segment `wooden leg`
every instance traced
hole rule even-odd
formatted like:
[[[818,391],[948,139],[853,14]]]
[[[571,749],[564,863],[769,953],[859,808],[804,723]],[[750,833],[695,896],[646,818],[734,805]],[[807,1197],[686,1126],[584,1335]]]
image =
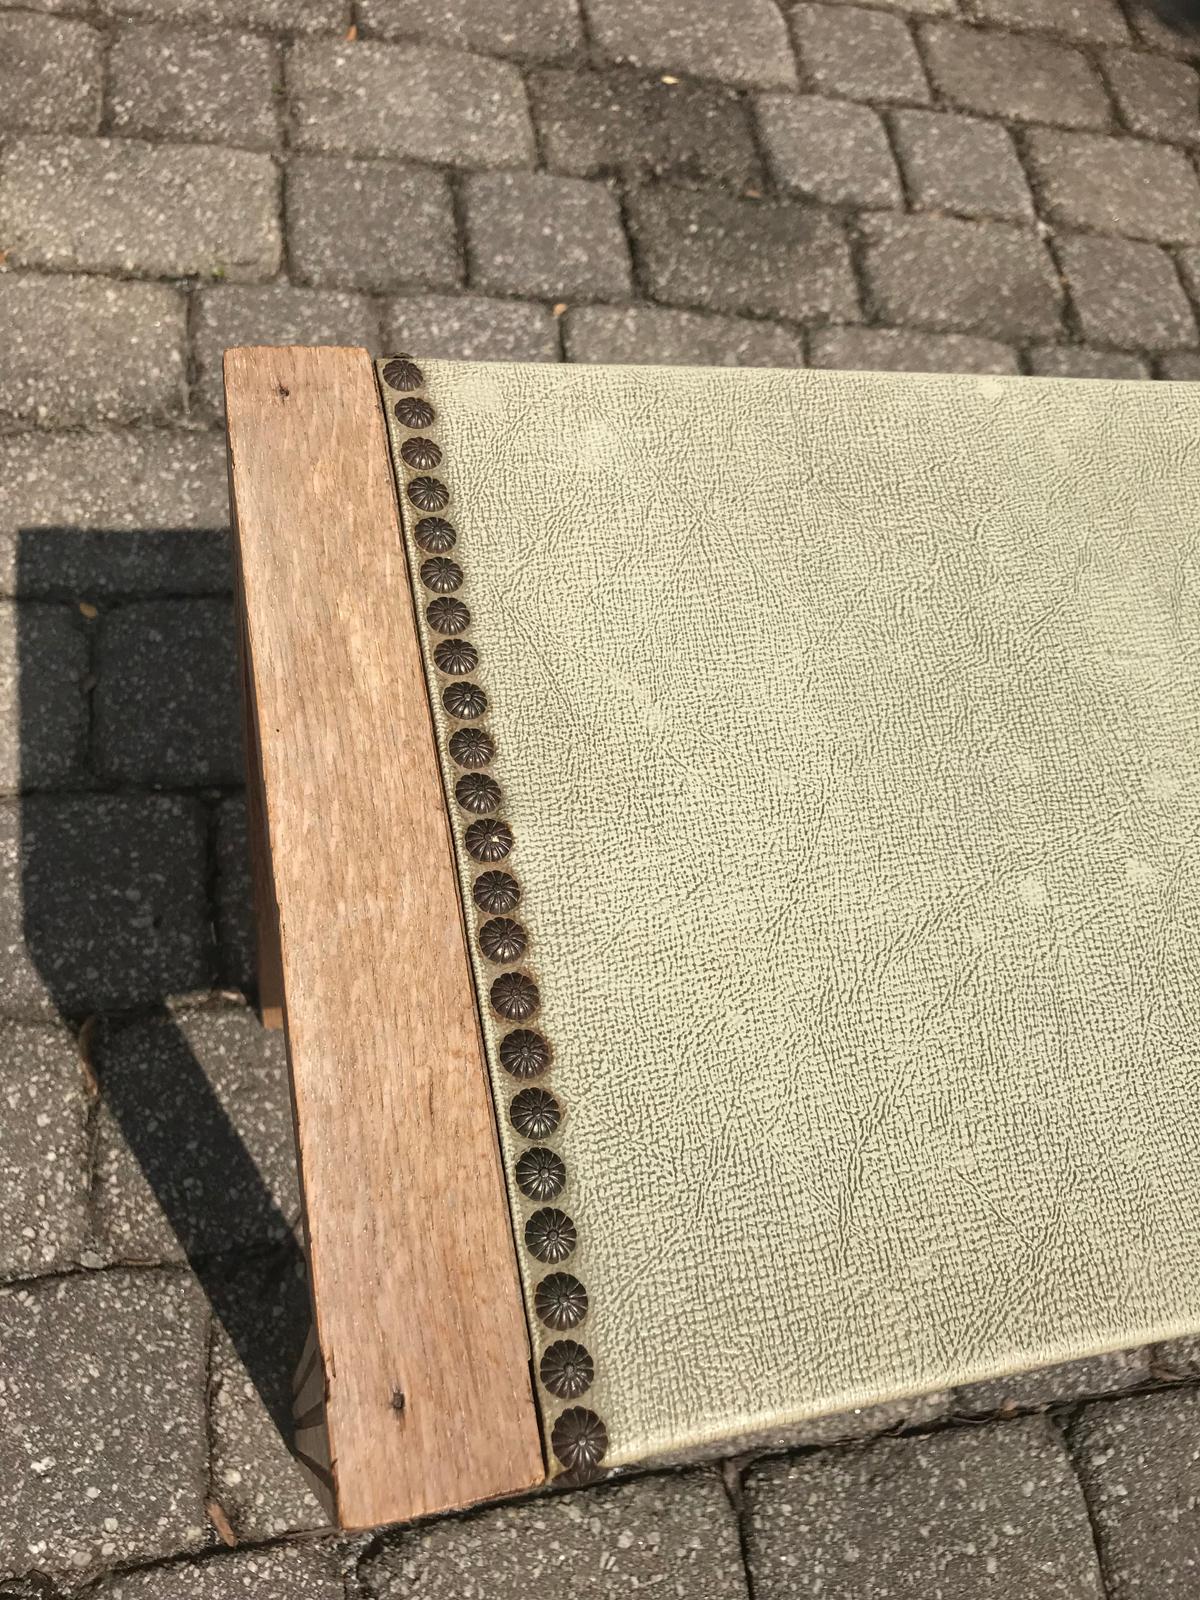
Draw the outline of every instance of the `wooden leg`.
[[[270,849],[263,792],[257,718],[243,617],[241,621],[242,647],[241,651],[245,740],[247,759],[247,825],[253,890],[257,977],[260,1013],[263,1026],[268,1029],[281,1029],[284,1025],[284,998],[278,910],[271,871]]]
[[[263,792],[260,741],[240,573],[236,591],[236,622],[242,694],[243,734],[246,774],[247,836],[251,870],[258,993],[261,1022],[266,1029],[277,1030],[284,1027],[284,999],[278,911],[271,870],[270,849]]]
[[[336,1521],[338,1513],[326,1413],[326,1371],[314,1321],[310,1329],[304,1352],[294,1377],[293,1392],[294,1424],[293,1453],[308,1477],[314,1493],[332,1521]]]

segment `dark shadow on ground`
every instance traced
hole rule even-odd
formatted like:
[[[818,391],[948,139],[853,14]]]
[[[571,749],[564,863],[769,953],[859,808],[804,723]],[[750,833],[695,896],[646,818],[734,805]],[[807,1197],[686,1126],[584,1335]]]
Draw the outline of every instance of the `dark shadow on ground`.
[[[166,1000],[237,980],[213,932],[216,815],[229,790],[198,785],[159,792],[98,762],[93,704],[106,618],[132,602],[229,596],[228,542],[223,532],[123,531],[35,528],[20,531],[16,554],[20,799],[7,803],[6,830],[19,860],[22,928],[7,930],[17,946],[5,1006],[18,1014],[57,1016],[78,1029],[86,1020],[101,1096],[151,1188],[164,1215],[278,1429],[291,1443],[292,1383],[309,1327],[309,1305],[292,1218],[284,1214]],[[172,650],[170,603],[153,616],[162,671],[196,672],[196,648]],[[151,1043],[135,1071],[117,1042],[140,1027]],[[261,1262],[261,1271],[246,1271],[247,1251]],[[138,717],[135,695],[123,714]]]

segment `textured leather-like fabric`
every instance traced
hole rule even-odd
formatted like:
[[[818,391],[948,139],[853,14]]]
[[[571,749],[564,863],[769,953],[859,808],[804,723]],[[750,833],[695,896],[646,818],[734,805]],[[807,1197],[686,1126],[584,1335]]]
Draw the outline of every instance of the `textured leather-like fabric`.
[[[581,1234],[570,1268],[586,1283],[592,1308],[581,1330],[597,1372],[586,1400],[607,1423],[610,1465],[875,1401],[1157,1339],[1200,1327],[1200,1247],[1197,1230],[1200,723],[1200,387],[844,373],[479,365],[426,363],[476,644],[523,907],[565,1121],[553,1140],[570,1174],[562,1200]],[[515,1086],[495,1061],[497,1026],[483,1008],[509,1180],[524,1142],[503,1116]],[[521,1250],[527,1294],[546,1270]],[[511,1186],[518,1236],[532,1206]],[[497,970],[475,953],[483,992]]]

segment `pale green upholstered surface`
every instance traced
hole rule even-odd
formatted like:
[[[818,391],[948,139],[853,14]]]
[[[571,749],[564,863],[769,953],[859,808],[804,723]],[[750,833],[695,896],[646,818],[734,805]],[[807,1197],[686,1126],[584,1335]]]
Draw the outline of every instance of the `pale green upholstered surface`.
[[[567,1108],[555,1145],[570,1171],[563,1200],[582,1237],[569,1267],[587,1284],[592,1310],[579,1333],[598,1369],[586,1403],[605,1419],[613,1464],[848,1407],[1200,1328],[1198,1184],[1200,705],[1200,387],[852,373],[496,366],[425,363],[462,562],[503,791],[554,1064],[546,1081]],[[501,1117],[507,1167],[526,1146]],[[492,1062],[501,1111],[515,1086]],[[527,1292],[545,1271],[522,1250]],[[518,1224],[533,1207],[511,1188]]]

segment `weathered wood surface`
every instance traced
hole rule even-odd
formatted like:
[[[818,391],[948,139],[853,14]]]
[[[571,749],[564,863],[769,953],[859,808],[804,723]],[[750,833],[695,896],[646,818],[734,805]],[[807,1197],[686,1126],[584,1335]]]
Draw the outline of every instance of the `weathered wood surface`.
[[[405,1519],[528,1487],[543,1477],[527,1339],[451,851],[380,406],[368,357],[357,349],[231,349],[225,363],[228,429],[246,639],[270,858],[318,1340],[324,1364],[328,1467],[338,1520],[349,1528]]]

